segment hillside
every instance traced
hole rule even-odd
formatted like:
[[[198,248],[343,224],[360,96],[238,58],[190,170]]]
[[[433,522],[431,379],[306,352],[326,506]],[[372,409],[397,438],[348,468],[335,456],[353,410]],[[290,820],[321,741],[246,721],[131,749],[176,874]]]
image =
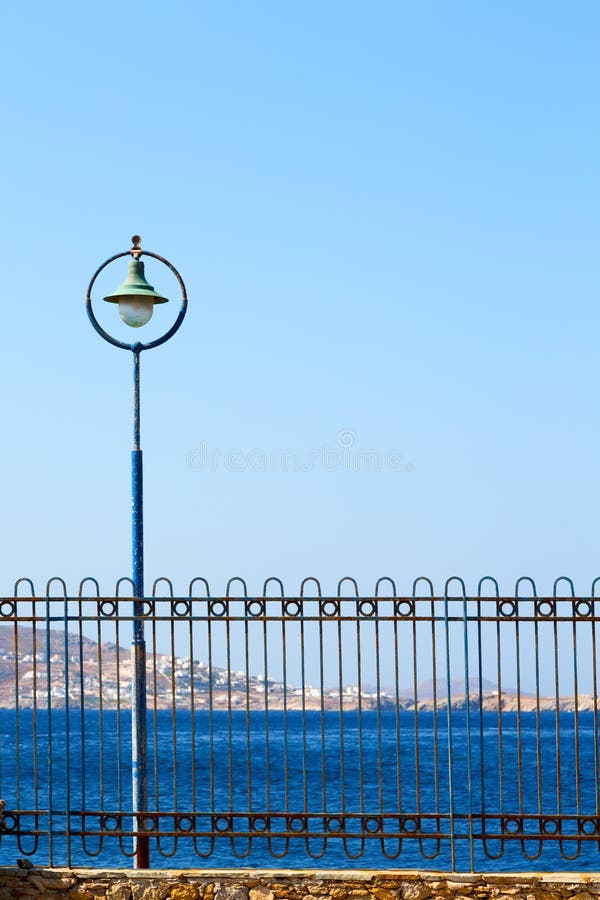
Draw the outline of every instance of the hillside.
[[[68,700],[70,706],[107,709],[130,706],[132,668],[130,650],[110,643],[97,643],[89,638],[70,632],[66,642],[64,632],[22,625],[16,629],[12,626],[0,626],[0,708],[14,708],[17,702],[14,686],[18,685],[18,704],[22,708],[47,706],[47,677],[50,670],[50,690],[52,707],[63,707]],[[390,688],[377,691],[371,687],[359,691],[356,686],[345,686],[341,692],[337,688],[300,687],[269,679],[266,683],[263,676],[231,671],[187,658],[159,654],[147,660],[148,708],[167,709],[174,705],[182,709],[227,709],[317,710],[338,711],[389,709],[430,711],[447,709],[446,683],[436,683],[437,702],[434,706],[432,681],[423,682],[418,688],[416,702],[412,691],[403,690],[397,700]],[[514,691],[504,689],[500,702],[494,685],[486,681],[482,684],[481,707],[484,711],[534,711],[539,707],[534,695],[522,694],[520,700]],[[463,681],[451,682],[451,707],[463,711],[467,705]],[[480,709],[478,685],[472,678],[470,683],[469,705],[472,710]],[[579,711],[594,710],[593,697],[580,694],[577,705]],[[543,697],[539,699],[540,711],[556,709],[555,698]],[[566,711],[575,709],[574,697],[564,697],[559,699],[559,709]],[[65,687],[68,671],[68,693]]]

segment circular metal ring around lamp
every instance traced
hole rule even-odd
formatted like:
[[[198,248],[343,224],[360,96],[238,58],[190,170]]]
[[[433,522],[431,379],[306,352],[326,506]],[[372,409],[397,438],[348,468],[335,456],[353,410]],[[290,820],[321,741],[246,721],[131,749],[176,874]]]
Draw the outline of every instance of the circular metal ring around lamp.
[[[177,270],[168,260],[157,254],[134,246],[133,250],[125,251],[114,255],[106,260],[95,272],[88,287],[86,298],[86,310],[92,325],[99,335],[112,345],[136,353],[159,346],[164,343],[174,335],[181,325],[186,314],[188,301],[185,285],[181,276]],[[95,315],[92,306],[92,290],[95,282],[101,272],[110,264],[118,259],[134,255],[134,250],[137,257],[144,256],[153,258],[167,266],[174,274],[181,288],[182,299],[179,312],[173,324],[164,335],[147,343],[138,342],[128,343],[115,338],[102,328]]]

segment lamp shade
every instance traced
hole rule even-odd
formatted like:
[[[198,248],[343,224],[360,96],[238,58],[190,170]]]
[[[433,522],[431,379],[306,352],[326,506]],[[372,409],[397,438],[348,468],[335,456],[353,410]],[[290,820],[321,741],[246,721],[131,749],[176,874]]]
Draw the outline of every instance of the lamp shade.
[[[132,327],[138,327],[146,323],[152,315],[154,304],[169,302],[167,298],[155,292],[153,287],[147,282],[144,271],[144,263],[138,257],[129,261],[127,277],[121,285],[115,292],[104,297],[105,301],[119,304],[119,313],[124,322]]]

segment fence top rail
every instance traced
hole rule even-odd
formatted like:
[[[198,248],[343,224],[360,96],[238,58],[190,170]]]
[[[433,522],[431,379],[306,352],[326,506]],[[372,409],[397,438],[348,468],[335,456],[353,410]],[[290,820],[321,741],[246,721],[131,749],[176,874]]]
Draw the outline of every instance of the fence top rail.
[[[53,593],[24,595],[17,592],[12,596],[0,597],[0,622],[20,621],[41,622],[80,621],[104,619],[129,620],[143,618],[150,620],[229,621],[359,621],[466,622],[596,622],[600,620],[600,597],[567,595],[481,595],[473,596],[357,595],[353,596],[325,595],[210,595],[202,597],[187,595],[152,595],[141,598],[125,595],[85,594],[70,595],[65,592],[62,596]]]
[[[151,589],[144,599],[192,599],[197,600],[238,599],[242,600],[263,599],[382,600],[386,599],[407,600],[504,600],[593,599],[600,596],[600,576],[594,578],[588,591],[577,594],[574,581],[564,575],[544,582],[543,590],[539,591],[535,580],[529,576],[522,576],[515,581],[512,591],[501,590],[498,580],[490,576],[484,576],[469,588],[461,577],[453,576],[444,581],[441,589],[437,591],[431,578],[421,576],[413,580],[409,591],[397,589],[396,580],[388,576],[376,579],[372,590],[362,592],[356,579],[347,575],[336,582],[334,590],[324,591],[320,580],[313,576],[303,579],[296,591],[286,592],[282,579],[272,576],[264,580],[261,591],[250,591],[245,580],[237,576],[228,580],[224,591],[213,592],[207,579],[203,577],[193,577],[184,592],[176,591],[171,579],[162,576],[153,580]],[[46,580],[42,591],[38,591],[32,579],[20,578],[15,582],[12,595],[3,599],[21,598],[26,599],[100,599],[110,597],[132,600],[135,587],[129,577],[118,578],[113,592],[102,591],[99,580],[89,576],[82,579],[74,591],[69,591],[66,580],[56,576]]]

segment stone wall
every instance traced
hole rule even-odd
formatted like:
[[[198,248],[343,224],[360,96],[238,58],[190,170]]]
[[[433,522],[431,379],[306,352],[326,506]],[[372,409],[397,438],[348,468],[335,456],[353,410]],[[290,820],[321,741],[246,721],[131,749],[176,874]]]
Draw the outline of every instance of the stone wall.
[[[19,898],[26,900],[57,900],[61,897],[77,900],[206,900],[427,900],[437,898],[456,900],[483,900],[487,898],[518,900],[564,900],[598,900],[600,896],[600,873],[508,874],[456,874],[392,870],[384,872],[367,871],[291,870],[178,870],[156,871],[20,868],[0,868],[0,900]]]

